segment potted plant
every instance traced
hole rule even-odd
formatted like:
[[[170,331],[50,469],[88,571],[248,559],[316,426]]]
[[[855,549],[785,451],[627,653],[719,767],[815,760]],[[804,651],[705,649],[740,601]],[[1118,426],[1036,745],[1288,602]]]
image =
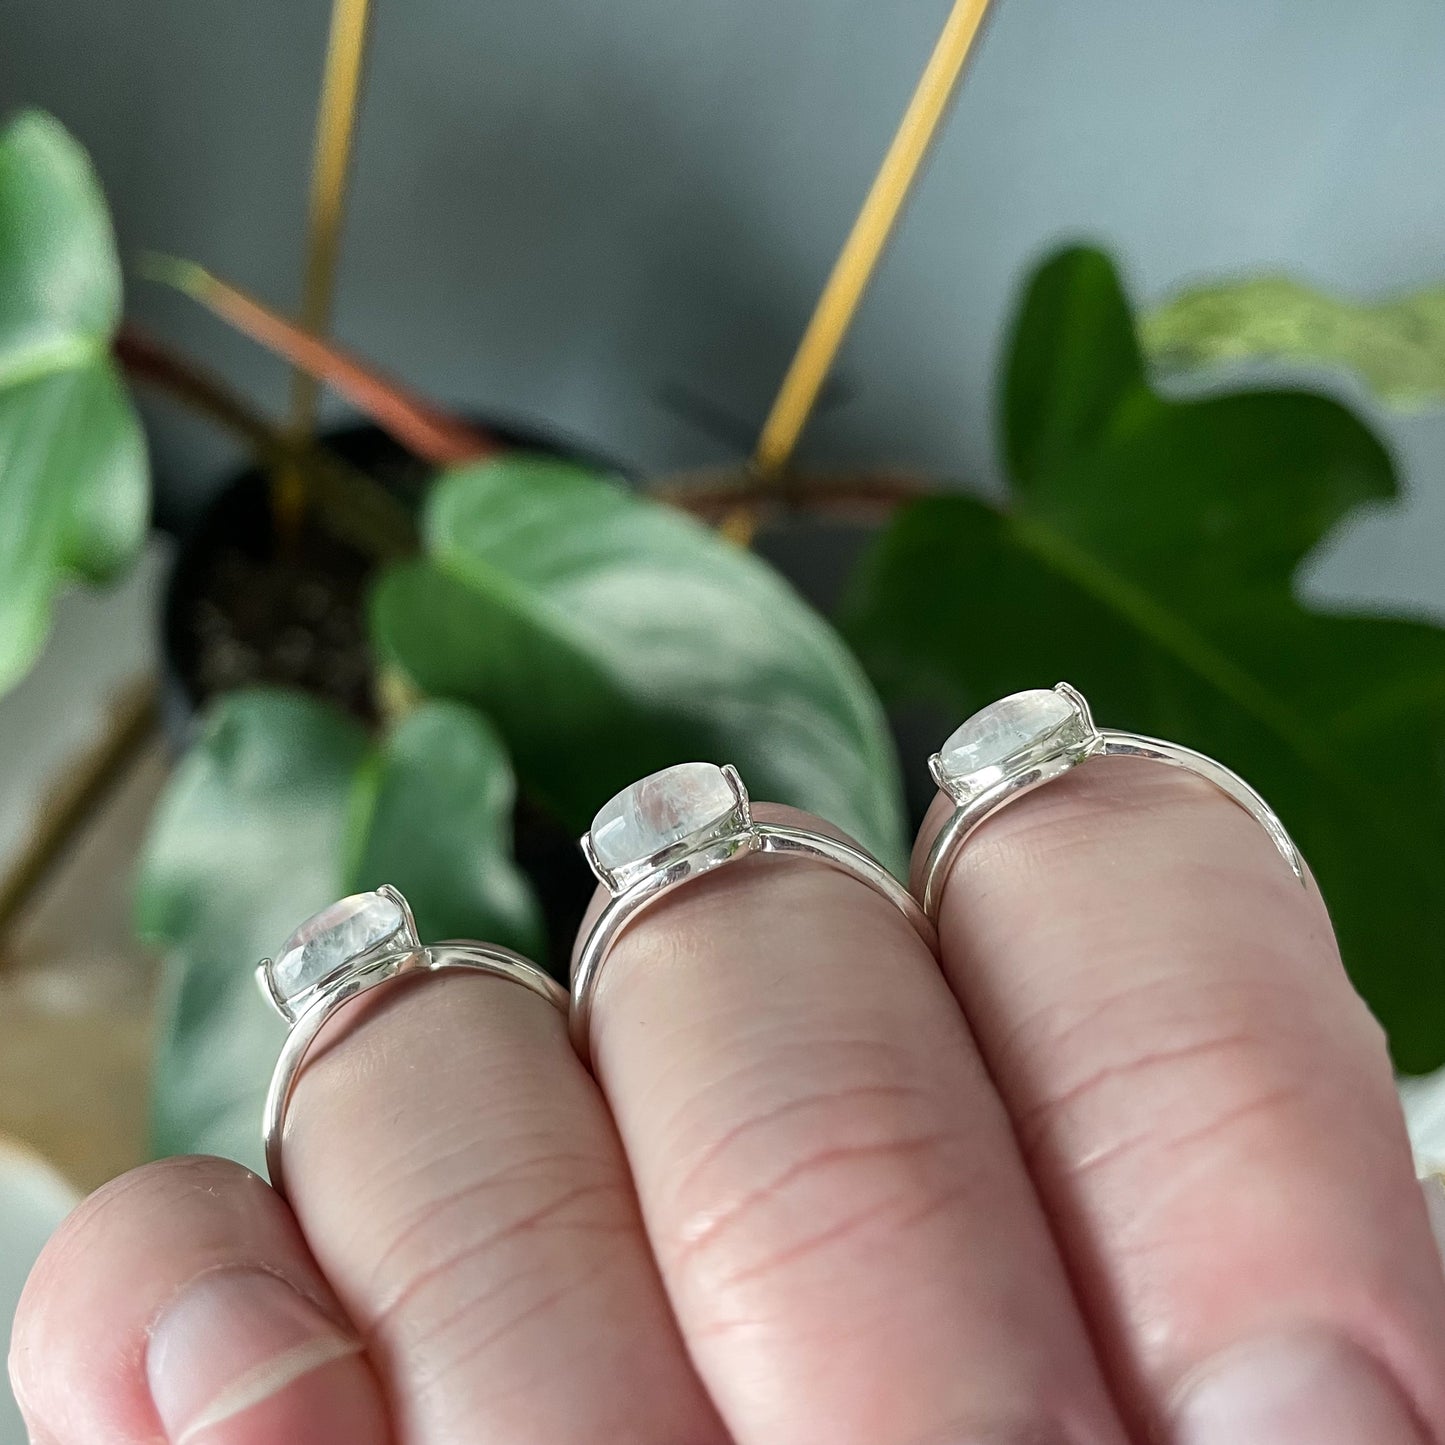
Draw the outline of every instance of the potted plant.
[[[185,689],[207,705],[155,817],[140,865],[139,926],[165,949],[164,1005],[155,1072],[155,1148],[211,1150],[255,1161],[257,1103],[279,1040],[248,967],[316,906],[347,891],[392,881],[411,898],[424,935],[485,937],[561,961],[582,874],[561,845],[622,784],[683,757],[736,762],[756,793],[815,810],[901,869],[908,810],[885,708],[961,715],[1004,693],[1069,677],[1118,725],[1170,735],[1231,760],[1275,801],[1322,880],[1354,978],[1387,1026],[1401,1068],[1422,1071],[1445,1059],[1445,985],[1433,951],[1445,925],[1445,749],[1445,630],[1411,619],[1323,614],[1300,603],[1293,580],[1314,547],[1352,511],[1396,494],[1390,455],[1358,417],[1327,397],[1275,389],[1176,401],[1157,392],[1117,270],[1101,252],[1075,247],[1045,259],[1024,288],[1002,370],[999,416],[1012,491],[1004,502],[891,478],[732,477],[706,485],[622,481],[595,464],[508,444],[414,397],[309,331],[193,268],[169,276],[288,357],[349,392],[399,445],[320,444],[266,424],[189,362],[121,325],[120,272],[99,189],[82,153],[53,120],[29,113],[0,133],[0,686],[15,680],[40,650],[49,604],[60,587],[116,576],[145,536],[149,482],[127,384],[159,384],[251,436],[269,473],[299,468],[308,481],[300,519],[260,507],[259,471],[209,538],[184,553],[167,625]],[[831,621],[743,542],[782,515],[840,512],[868,523],[868,546]],[[256,636],[296,664],[286,685],[251,686],[252,672],[206,650],[206,633],[235,644],[248,607],[264,612]],[[267,595],[226,547],[293,570]]]

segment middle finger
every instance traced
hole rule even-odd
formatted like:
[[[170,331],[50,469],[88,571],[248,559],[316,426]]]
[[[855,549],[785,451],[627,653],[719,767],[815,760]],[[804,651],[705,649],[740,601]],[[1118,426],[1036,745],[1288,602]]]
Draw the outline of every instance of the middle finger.
[[[959,1442],[1119,1445],[1121,1433],[1003,1111],[933,957],[893,907],[855,878],[801,858],[743,859],[671,894],[620,937],[599,980],[591,1030],[594,1064],[622,1133],[650,1237],[692,1354],[738,1445],[954,1445]]]

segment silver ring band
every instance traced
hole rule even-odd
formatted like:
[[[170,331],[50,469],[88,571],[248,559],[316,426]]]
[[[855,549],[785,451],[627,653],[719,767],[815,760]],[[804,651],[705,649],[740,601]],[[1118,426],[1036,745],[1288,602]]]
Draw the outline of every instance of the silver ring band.
[[[590,1066],[593,999],[604,964],[620,935],[663,896],[715,869],[751,855],[787,855],[813,859],[850,874],[882,896],[907,919],[931,952],[936,950],[936,930],[910,892],[867,852],[852,844],[808,830],[753,820],[745,786],[735,768],[685,763],[642,780],[608,803],[581,844],[590,864],[612,896],[586,938],[573,971],[569,1029],[578,1055]],[[667,831],[647,837],[645,829],[627,857],[605,847],[604,832],[618,816],[630,813],[632,834],[637,835],[637,819],[652,807],[668,817]]]
[[[1307,881],[1303,859],[1278,816],[1258,792],[1224,765],[1188,747],[1133,733],[1096,728],[1084,696],[1064,682],[1052,690],[1016,694],[971,717],[928,762],[936,784],[958,805],[934,840],[925,865],[922,898],[925,914],[936,924],[944,885],[955,856],[975,830],[1002,807],[1093,757],[1137,757],[1184,769],[1212,784],[1257,821],[1301,883]],[[1031,707],[1036,714],[1032,731],[1025,716]],[[1012,710],[1007,722],[1000,721],[1004,709]]]
[[[268,960],[261,965],[263,991],[291,1023],[274,1070],[265,1104],[262,1129],[267,1169],[273,1189],[287,1197],[282,1152],[286,1112],[309,1050],[326,1023],[343,1008],[371,990],[396,979],[451,969],[467,970],[503,978],[526,987],[564,1013],[569,1005],[567,991],[541,968],[523,956],[500,946],[458,941],[426,947],[416,942],[409,908],[396,890],[384,887],[374,895],[357,895],[357,899],[380,898],[399,901],[410,936],[386,938],[385,943],[399,942],[404,946],[376,948],[344,960],[341,965],[302,993],[300,1008],[276,990],[274,965]]]

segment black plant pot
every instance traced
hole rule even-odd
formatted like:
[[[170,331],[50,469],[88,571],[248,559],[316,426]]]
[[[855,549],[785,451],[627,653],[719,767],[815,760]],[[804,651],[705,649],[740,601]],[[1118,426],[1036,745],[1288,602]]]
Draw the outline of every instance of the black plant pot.
[[[268,474],[253,466],[224,484],[180,541],[162,606],[162,714],[166,732],[178,752],[191,743],[203,708],[216,696],[245,686],[274,685],[297,688],[321,697],[368,723],[377,721],[372,658],[366,629],[366,598],[376,562],[373,556],[330,532],[313,517],[290,547],[278,546],[270,504]],[[562,961],[590,896],[592,880],[568,831],[524,797],[517,808],[515,835],[518,861],[532,877],[546,918],[553,961]],[[414,518],[435,473],[374,426],[360,424],[329,432],[322,439],[327,448],[351,467],[367,472]],[[481,422],[510,448],[564,457],[617,472],[611,463],[535,432]]]
[[[162,606],[163,711],[167,732],[179,747],[189,742],[198,712],[216,695],[246,685],[271,684],[297,687],[324,697],[367,721],[375,718],[364,614],[366,587],[376,562],[365,552],[313,522],[289,549],[277,547],[269,496],[269,476],[258,467],[250,467],[222,486],[180,540]],[[371,424],[356,424],[326,433],[321,441],[338,459],[374,478],[412,517],[418,513],[435,471]],[[620,474],[615,464],[584,449],[528,428],[479,422],[509,448],[561,457]]]

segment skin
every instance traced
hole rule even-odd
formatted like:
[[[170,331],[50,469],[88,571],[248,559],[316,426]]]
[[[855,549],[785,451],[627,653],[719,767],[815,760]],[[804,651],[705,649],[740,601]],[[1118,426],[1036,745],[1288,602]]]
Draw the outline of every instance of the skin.
[[[1445,1281],[1414,1174],[1382,1037],[1346,980],[1318,892],[1299,885],[1249,818],[1203,784],[1150,763],[1094,762],[990,819],[955,862],[944,893],[938,961],[886,903],[851,877],[798,860],[748,859],[674,893],[624,935],[603,973],[594,1011],[594,1079],[572,1054],[561,1015],[529,992],[495,979],[445,974],[381,991],[335,1022],[309,1062],[291,1109],[286,1149],[293,1208],[241,1168],[215,1160],[164,1161],[122,1177],[85,1203],[47,1247],[22,1300],[9,1364],[27,1422],[41,1445],[452,1445],[597,1445],[1109,1445],[1200,1440],[1235,1361],[1271,1361],[1258,1377],[1330,1408],[1328,1445],[1445,1441]],[[1259,1445],[1295,1445],[1299,1402],[1256,1393]],[[924,826],[917,859],[946,813],[940,801]]]

